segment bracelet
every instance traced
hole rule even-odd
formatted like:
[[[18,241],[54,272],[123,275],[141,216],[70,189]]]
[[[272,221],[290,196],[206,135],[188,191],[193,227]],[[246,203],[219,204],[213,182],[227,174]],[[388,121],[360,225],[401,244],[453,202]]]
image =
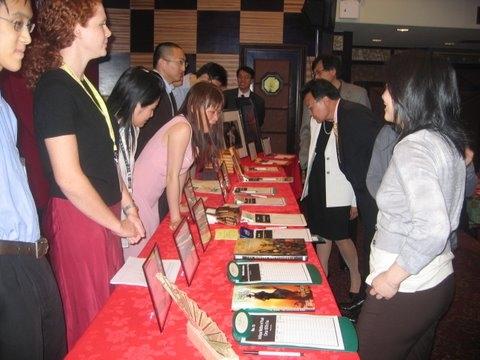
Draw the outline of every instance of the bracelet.
[[[132,204],[127,205],[124,207],[122,209],[125,215],[129,215],[127,214],[128,210],[129,210],[133,208],[137,210],[138,212],[138,208],[135,203],[130,203]]]

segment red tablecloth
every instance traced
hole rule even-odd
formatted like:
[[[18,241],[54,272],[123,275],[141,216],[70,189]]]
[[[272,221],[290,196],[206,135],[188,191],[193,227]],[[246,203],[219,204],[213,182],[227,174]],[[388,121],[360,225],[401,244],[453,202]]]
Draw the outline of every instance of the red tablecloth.
[[[174,302],[171,306],[167,318],[164,332],[160,334],[147,288],[131,286],[118,286],[107,303],[68,355],[66,359],[201,359],[202,355],[193,346],[186,336],[186,318]],[[226,334],[238,355],[243,359],[259,359],[255,356],[242,354],[243,350],[259,348],[239,346],[232,337],[232,311],[230,310],[233,285],[228,280],[226,274],[227,263],[231,260],[235,243],[231,241],[211,241],[206,251],[202,252],[195,226],[190,224],[200,258],[200,263],[190,287],[187,286],[184,275],[180,274],[175,283],[198,303]],[[309,261],[321,270],[323,281],[321,285],[312,286],[316,307],[315,313],[320,314],[338,315],[339,312],[332,293],[321,268],[312,246],[308,246]],[[159,244],[163,259],[178,258],[171,232],[168,228],[168,217],[160,225],[156,232],[141,254],[145,257],[151,250],[155,243]],[[289,184],[263,184],[257,186],[275,186],[280,196],[285,196],[287,205],[283,207],[265,208],[251,206],[245,207],[250,210],[278,212],[298,212],[298,206]],[[326,351],[300,350],[305,354],[304,359],[358,359],[357,353]],[[216,206],[222,203],[221,196],[214,195],[208,197],[207,206]],[[223,225],[214,225],[213,230]]]

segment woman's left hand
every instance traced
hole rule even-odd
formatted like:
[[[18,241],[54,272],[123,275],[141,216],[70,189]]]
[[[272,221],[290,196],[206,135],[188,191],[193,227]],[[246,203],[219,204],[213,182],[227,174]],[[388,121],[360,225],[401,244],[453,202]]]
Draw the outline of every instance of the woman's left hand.
[[[390,280],[388,275],[388,271],[386,271],[381,273],[373,279],[372,283],[372,287],[370,291],[370,294],[378,299],[384,299],[388,300],[392,298],[398,291],[400,284],[395,283]]]

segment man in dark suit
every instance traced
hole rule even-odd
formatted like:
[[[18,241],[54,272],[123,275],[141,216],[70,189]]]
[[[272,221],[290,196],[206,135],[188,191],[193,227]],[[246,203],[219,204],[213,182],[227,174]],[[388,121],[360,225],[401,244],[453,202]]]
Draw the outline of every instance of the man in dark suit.
[[[255,77],[255,73],[253,69],[247,66],[242,66],[236,71],[238,88],[231,89],[224,91],[225,101],[225,109],[240,109],[239,105],[242,99],[249,99],[253,103],[255,110],[255,114],[259,129],[263,125],[265,116],[265,102],[263,98],[251,91],[251,86]]]
[[[182,48],[177,44],[170,42],[165,42],[157,45],[154,52],[153,61],[153,73],[157,75],[164,89],[161,94],[159,104],[155,110],[152,118],[141,128],[137,142],[136,159],[147,143],[160,128],[172,118],[173,118],[178,109],[173,93],[172,94],[173,87],[172,83],[182,81],[187,65],[185,54]]]
[[[364,230],[364,251],[368,260],[370,251],[370,243],[375,232],[377,209],[375,201],[368,191],[366,184],[366,178],[375,139],[381,125],[368,108],[360,104],[341,99],[338,89],[329,81],[321,79],[308,82],[302,90],[304,101],[315,121],[311,121],[311,144],[316,144],[320,123],[327,121],[333,121],[336,133],[337,155],[340,169],[352,186],[355,194],[358,211],[361,216]],[[309,166],[315,155],[315,146],[310,146],[308,161]],[[352,304],[344,304],[344,309],[357,303],[361,304],[362,299],[352,299]],[[368,274],[368,261],[367,266],[361,269],[362,278],[365,279]]]
[[[154,51],[153,62],[154,69],[153,73],[157,75],[159,80],[162,84],[164,89],[161,94],[159,104],[155,110],[152,118],[141,128],[137,142],[137,148],[135,158],[139,156],[144,147],[157,131],[171,119],[174,117],[178,109],[173,93],[172,94],[173,87],[172,83],[182,80],[187,66],[185,54],[182,48],[177,44],[170,42],[159,43]],[[160,221],[165,217],[168,212],[168,205],[165,190],[159,201],[159,213]]]

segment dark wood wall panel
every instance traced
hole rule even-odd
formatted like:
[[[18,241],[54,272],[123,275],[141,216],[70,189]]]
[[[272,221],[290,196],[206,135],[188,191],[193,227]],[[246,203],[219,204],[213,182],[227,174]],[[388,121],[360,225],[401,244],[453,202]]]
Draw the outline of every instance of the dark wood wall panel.
[[[195,53],[197,46],[197,10],[156,10],[154,20],[154,45],[155,45],[161,42],[170,41],[177,43],[183,48],[186,53]]]
[[[283,12],[266,12],[246,11],[242,11],[240,17],[240,43],[262,43],[281,44],[283,39]]]

